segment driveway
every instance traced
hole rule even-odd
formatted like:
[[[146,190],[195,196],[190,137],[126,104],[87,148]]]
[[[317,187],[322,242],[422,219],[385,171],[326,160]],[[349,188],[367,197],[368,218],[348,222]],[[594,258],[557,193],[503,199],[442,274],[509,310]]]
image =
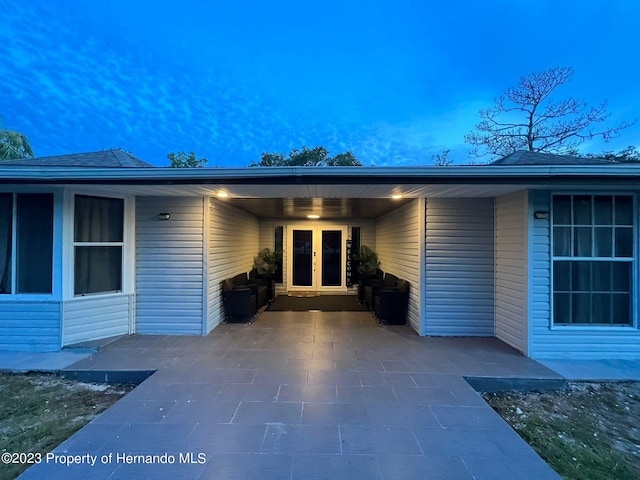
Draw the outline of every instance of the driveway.
[[[264,312],[252,325],[232,324],[218,326],[208,337],[130,336],[71,366],[70,370],[157,370],[136,389],[56,449],[54,457],[26,471],[20,478],[199,479],[505,479],[559,479],[556,473],[484,402],[462,376],[533,378],[557,380],[563,377],[493,338],[420,338],[409,327],[382,327],[366,312]]]

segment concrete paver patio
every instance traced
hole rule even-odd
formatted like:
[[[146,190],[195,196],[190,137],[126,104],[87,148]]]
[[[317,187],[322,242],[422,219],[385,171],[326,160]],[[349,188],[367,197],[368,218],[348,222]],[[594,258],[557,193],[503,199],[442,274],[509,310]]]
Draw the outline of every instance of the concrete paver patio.
[[[69,367],[74,370],[157,370],[146,381],[55,450],[57,455],[95,456],[95,464],[63,465],[49,461],[30,468],[20,478],[197,479],[505,479],[558,479],[558,475],[484,402],[462,376],[517,377],[558,380],[563,377],[492,338],[420,338],[408,327],[381,327],[365,312],[263,312],[253,325],[231,324],[218,326],[208,337],[131,336]],[[127,455],[156,455],[155,464],[129,463]]]

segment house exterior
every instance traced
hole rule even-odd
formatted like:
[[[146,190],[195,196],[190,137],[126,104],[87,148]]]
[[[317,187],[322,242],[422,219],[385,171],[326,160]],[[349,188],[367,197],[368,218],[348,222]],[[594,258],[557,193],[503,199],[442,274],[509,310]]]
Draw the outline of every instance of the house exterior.
[[[55,351],[76,343],[125,334],[206,335],[224,319],[220,288],[223,279],[251,270],[254,256],[266,246],[283,252],[282,277],[276,286],[279,295],[302,290],[322,293],[355,294],[347,270],[347,241],[369,246],[377,252],[383,270],[411,282],[408,323],[421,336],[494,336],[533,359],[570,358],[583,359],[640,358],[638,278],[640,165],[611,163],[594,159],[588,164],[572,157],[518,152],[491,165],[431,167],[303,167],[170,169],[154,167],[118,149],[103,152],[0,162],[0,350]],[[304,249],[314,253],[308,265],[299,260]]]

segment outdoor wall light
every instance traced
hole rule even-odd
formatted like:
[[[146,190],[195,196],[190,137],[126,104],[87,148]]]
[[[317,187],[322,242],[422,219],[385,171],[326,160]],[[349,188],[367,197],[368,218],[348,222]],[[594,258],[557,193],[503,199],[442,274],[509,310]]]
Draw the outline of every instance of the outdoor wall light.
[[[534,218],[537,219],[548,219],[549,217],[549,212],[547,211],[538,211],[534,212]]]
[[[306,216],[308,217],[306,218],[311,219],[318,219],[321,217],[318,215],[311,214]]]
[[[170,214],[168,213],[159,213],[157,216],[158,219],[161,220],[169,220],[170,218]]]
[[[390,197],[395,200],[402,199],[403,197],[403,195],[401,194],[394,194]]]
[[[228,197],[228,193],[224,191],[221,191],[216,194],[218,198],[224,198]]]

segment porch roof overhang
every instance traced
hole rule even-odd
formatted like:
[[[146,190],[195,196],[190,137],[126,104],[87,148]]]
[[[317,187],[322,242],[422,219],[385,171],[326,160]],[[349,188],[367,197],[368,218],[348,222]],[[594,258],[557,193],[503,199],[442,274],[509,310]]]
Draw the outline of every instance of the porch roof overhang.
[[[400,167],[274,167],[240,168],[129,168],[28,167],[0,166],[0,185],[46,185],[73,186],[96,194],[113,192],[132,195],[167,196],[215,196],[223,190],[230,196],[221,200],[260,217],[292,219],[305,218],[306,213],[318,213],[324,218],[376,218],[395,209],[411,198],[455,197],[459,198],[494,197],[525,189],[637,189],[640,185],[640,165],[613,165],[454,166]],[[392,200],[394,194],[402,194],[402,200]]]
[[[606,182],[618,183],[622,179],[634,182],[640,182],[640,165],[630,164],[610,164],[604,165],[534,165],[520,166],[506,165],[399,167],[287,167],[223,168],[129,168],[125,169],[64,167],[0,167],[0,183],[110,184],[208,184],[221,182],[232,185],[239,184],[270,184],[274,185],[309,184],[343,185],[368,183],[385,185],[394,184],[500,184],[520,183],[533,184],[542,182],[548,184]]]

